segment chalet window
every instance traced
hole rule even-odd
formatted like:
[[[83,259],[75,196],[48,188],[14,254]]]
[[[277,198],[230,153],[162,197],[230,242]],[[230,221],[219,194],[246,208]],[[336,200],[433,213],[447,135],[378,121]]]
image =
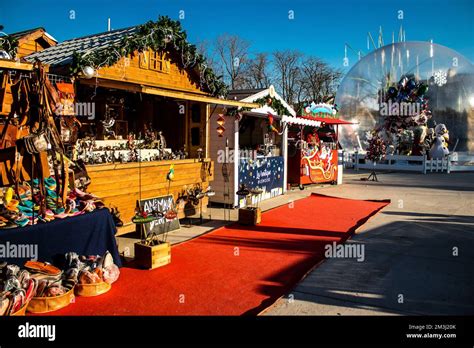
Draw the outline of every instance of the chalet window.
[[[192,122],[195,123],[200,123],[201,121],[201,108],[199,104],[193,104],[192,107],[191,112],[192,118]]]
[[[200,146],[200,134],[201,136],[200,128],[198,127],[194,127],[192,128],[191,129],[191,145],[194,146]]]
[[[169,73],[170,67],[169,61],[165,52],[158,52],[150,50],[147,51],[140,54],[140,68],[152,70],[161,72],[165,73]]]

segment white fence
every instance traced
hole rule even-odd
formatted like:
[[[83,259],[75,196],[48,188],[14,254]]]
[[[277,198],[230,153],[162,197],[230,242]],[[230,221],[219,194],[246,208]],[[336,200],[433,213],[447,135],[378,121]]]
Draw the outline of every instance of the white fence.
[[[357,171],[361,169],[376,170],[403,171],[419,172],[425,174],[428,172],[445,172],[447,173],[459,171],[474,171],[474,155],[465,153],[453,153],[442,159],[429,159],[425,156],[414,156],[388,155],[374,166],[373,162],[367,159],[365,153],[352,152],[344,152],[343,156],[345,168],[353,168]]]

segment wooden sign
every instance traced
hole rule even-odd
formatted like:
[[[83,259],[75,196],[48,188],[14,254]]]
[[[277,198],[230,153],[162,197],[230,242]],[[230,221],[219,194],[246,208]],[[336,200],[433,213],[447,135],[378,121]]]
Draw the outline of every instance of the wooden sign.
[[[174,207],[174,200],[172,195],[167,195],[141,200],[139,203],[141,210],[145,212],[150,213],[154,211],[158,211],[164,214],[168,211]],[[144,224],[143,228],[144,226],[146,237],[152,233],[157,235],[167,233],[171,231],[180,229],[180,225],[178,217],[172,220],[168,220],[164,217]]]

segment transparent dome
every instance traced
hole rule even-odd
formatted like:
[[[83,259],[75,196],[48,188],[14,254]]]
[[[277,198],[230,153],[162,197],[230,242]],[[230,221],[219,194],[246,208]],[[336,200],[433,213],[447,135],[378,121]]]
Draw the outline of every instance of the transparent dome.
[[[400,42],[382,47],[363,57],[345,76],[338,89],[336,100],[342,118],[358,121],[359,125],[355,127],[342,127],[340,138],[341,142],[345,149],[350,150],[361,147],[367,149],[366,133],[382,123],[380,95],[389,86],[396,85],[403,76],[411,75],[419,82],[428,85],[426,96],[428,100],[428,106],[433,114],[427,125],[431,127],[436,123],[442,123],[446,125],[449,131],[451,140],[450,151],[456,146],[456,151],[465,151],[474,152],[474,66],[470,61],[457,52],[446,47],[428,42]]]

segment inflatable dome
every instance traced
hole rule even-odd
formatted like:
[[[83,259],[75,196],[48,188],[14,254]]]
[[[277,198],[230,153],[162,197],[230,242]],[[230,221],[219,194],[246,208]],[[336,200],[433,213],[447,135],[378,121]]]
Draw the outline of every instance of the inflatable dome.
[[[365,150],[367,146],[367,133],[383,122],[381,100],[380,96],[390,85],[396,85],[405,76],[412,76],[417,82],[428,86],[426,94],[428,107],[432,115],[428,126],[433,127],[437,124],[445,124],[450,134],[451,143],[450,150],[474,152],[474,66],[470,61],[457,52],[446,47],[428,42],[401,42],[384,46],[363,57],[343,78],[337,92],[336,102],[342,117],[359,122],[357,127],[342,127],[340,140],[345,149],[350,150],[361,148]]]

